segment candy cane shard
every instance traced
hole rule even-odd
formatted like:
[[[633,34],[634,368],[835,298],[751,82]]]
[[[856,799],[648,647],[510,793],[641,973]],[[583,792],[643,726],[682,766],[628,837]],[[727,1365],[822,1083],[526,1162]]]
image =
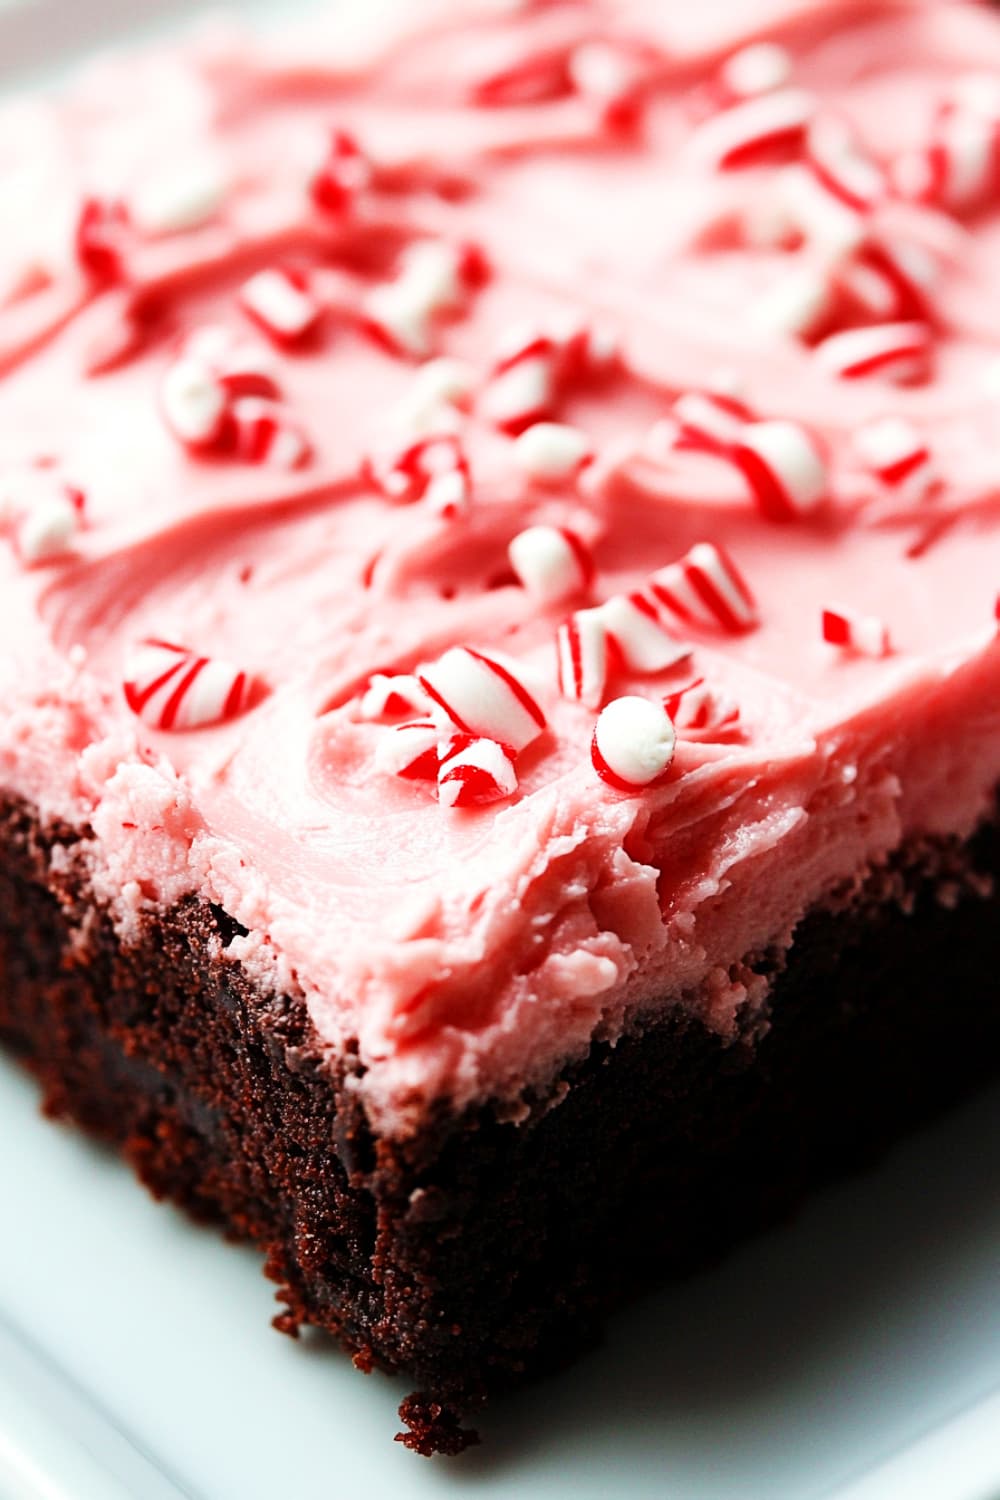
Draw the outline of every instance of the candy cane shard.
[[[402,433],[418,439],[454,431],[461,425],[461,414],[470,409],[478,381],[477,373],[468,362],[443,356],[427,360],[419,366],[407,391],[396,407],[393,416],[393,425]]]
[[[889,491],[912,500],[922,500],[937,486],[939,477],[928,442],[913,424],[902,418],[888,417],[861,427],[854,436],[855,450],[867,470]]]
[[[315,206],[327,215],[342,216],[352,208],[358,195],[370,186],[373,176],[371,163],[352,134],[344,129],[334,128],[329,131],[324,154],[309,183],[309,193]]]
[[[471,738],[459,735],[441,759],[437,774],[438,794],[441,805],[452,808],[485,806],[513,796],[519,786],[510,750],[503,745],[485,737]]]
[[[655,601],[641,590],[630,594],[613,596],[599,607],[608,637],[614,644],[625,668],[631,672],[646,674],[664,671],[691,655],[691,646],[678,640],[662,622],[662,614]]]
[[[557,631],[557,669],[559,689],[564,698],[579,702],[590,708],[599,708],[604,698],[608,674],[608,633],[602,608],[592,608],[575,612]]]
[[[867,215],[886,198],[889,186],[886,174],[880,165],[866,149],[851,122],[842,116],[828,112],[820,112],[810,120],[805,137],[805,160],[809,171],[824,190],[848,209],[860,215]]]
[[[462,506],[468,502],[471,489],[471,476],[464,446],[455,434],[445,433],[426,437],[408,445],[400,451],[367,459],[366,474],[387,498],[399,504],[406,504],[426,498],[432,505],[449,506]]]
[[[231,397],[252,396],[276,398],[279,394],[277,377],[271,350],[259,341],[220,324],[205,324],[191,330],[179,341],[178,356],[199,363],[206,369]]]
[[[197,451],[211,448],[220,442],[225,430],[229,407],[229,395],[221,380],[203,360],[185,354],[171,363],[164,374],[160,388],[160,409],[164,422],[171,433],[182,445]]]
[[[709,688],[702,678],[698,678],[663,698],[664,707],[676,730],[708,735],[732,729],[739,722],[740,710],[735,701],[723,693]]]
[[[542,336],[532,339],[521,352],[497,362],[484,390],[480,404],[484,416],[502,431],[515,436],[550,417],[557,395],[558,350],[553,341]]]
[[[266,268],[256,273],[243,283],[238,294],[238,302],[245,314],[275,342],[282,345],[295,345],[314,332],[322,315],[322,306],[310,289],[306,273],[286,268]]]
[[[453,244],[437,240],[424,240],[411,245],[404,255],[396,278],[373,289],[365,301],[365,323],[370,333],[392,352],[424,359],[430,355],[435,324],[443,315],[460,311],[471,294],[485,283],[489,275],[489,267],[484,252],[474,244]]]
[[[943,100],[935,113],[928,139],[920,147],[899,157],[892,165],[893,184],[901,197],[936,205],[957,213],[980,206],[1000,190],[1000,97],[995,78],[985,75],[971,75],[958,81],[951,97]]]
[[[417,675],[422,688],[458,729],[473,736],[493,739],[518,754],[542,734],[546,727],[545,715],[528,690],[511,669],[496,659],[470,647],[455,647],[447,651],[437,661],[422,668]]]
[[[693,158],[721,170],[733,170],[787,160],[798,153],[803,145],[807,128],[816,108],[814,97],[803,89],[787,87],[741,100],[700,125],[691,140],[690,146]]]
[[[0,522],[12,523],[14,548],[23,565],[31,566],[63,558],[71,552],[82,528],[85,500],[82,491],[46,473],[26,475],[24,483],[10,481],[0,487]]]
[[[785,521],[808,516],[826,500],[828,491],[828,472],[826,458],[815,435],[801,424],[786,420],[774,419],[750,423],[730,453],[732,461],[742,474],[762,514],[770,520]]]
[[[843,607],[825,608],[822,614],[822,635],[824,640],[830,644],[854,653],[880,659],[891,651],[888,630],[882,619],[874,616],[867,616]]]
[[[591,748],[592,763],[599,777],[609,785],[626,793],[636,793],[653,784],[666,773],[673,761],[676,738],[673,724],[662,705],[637,696],[625,696],[612,701],[601,711],[595,726]]]
[[[527,477],[541,484],[557,484],[574,478],[593,457],[593,449],[587,437],[575,427],[556,422],[538,422],[529,426],[517,437],[514,447],[514,460]]]
[[[754,420],[755,413],[740,399],[721,391],[690,391],[679,394],[672,403],[671,412],[676,428],[675,448],[712,453],[722,452],[739,441],[748,423]]]
[[[359,704],[359,716],[366,720],[381,720],[412,712],[425,713],[430,709],[430,703],[417,678],[410,674],[393,674],[373,673]]]
[[[96,281],[107,282],[120,280],[124,271],[124,252],[130,225],[127,208],[121,200],[87,196],[82,200],[73,231],[73,250],[77,263],[84,272]]]
[[[123,687],[126,701],[133,713],[149,726],[164,731],[190,730],[231,720],[244,712],[249,705],[253,685],[247,673],[226,661],[201,655],[186,647],[154,639],[144,640],[127,662]]]
[[[867,321],[885,323],[914,321],[930,324],[936,321],[933,294],[938,275],[938,265],[923,247],[916,243],[881,235],[869,235],[854,253],[835,268],[833,277],[836,288],[853,304],[855,313]]]
[[[655,572],[649,581],[648,592],[661,610],[685,627],[726,631],[733,634],[744,633],[759,624],[759,614],[756,602],[744,578],[728,553],[714,543],[695,544],[680,560]]]
[[[522,531],[509,543],[508,554],[511,566],[519,582],[533,599],[544,605],[556,603],[582,591],[592,582],[594,575],[594,561],[590,550],[577,533],[569,529],[546,525],[537,525]]]
[[[411,780],[434,780],[438,777],[440,729],[432,720],[420,720],[397,725],[380,739],[375,749],[374,762],[377,771]]]
[[[931,371],[933,346],[930,331],[926,324],[915,322],[901,322],[849,330],[829,336],[816,347],[815,354],[818,363],[832,376],[845,380],[878,377],[900,384],[911,384],[927,379]]]
[[[231,404],[234,455],[245,462],[283,471],[293,471],[305,465],[312,456],[312,447],[304,428],[278,403],[261,398],[247,396],[238,399]]]

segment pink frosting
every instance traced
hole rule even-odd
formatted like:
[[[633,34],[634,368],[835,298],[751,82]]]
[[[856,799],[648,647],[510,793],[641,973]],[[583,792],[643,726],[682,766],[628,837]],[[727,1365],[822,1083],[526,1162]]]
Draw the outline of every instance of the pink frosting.
[[[298,989],[330,1049],[357,1038],[369,1111],[385,1130],[411,1130],[431,1101],[515,1094],[601,1035],[615,1037],[629,1008],[685,994],[709,1027],[731,1035],[740,1009],[765,1005],[765,988],[737,959],[788,939],[805,909],[915,833],[967,833],[984,813],[1000,773],[1000,656],[993,611],[998,588],[1000,216],[991,205],[964,217],[894,200],[877,209],[877,224],[932,257],[934,377],[914,386],[838,379],[767,313],[812,253],[751,242],[788,181],[783,168],[715,172],[698,153],[692,101],[723,58],[760,36],[789,48],[796,83],[847,114],[883,161],[926,141],[936,101],[966,73],[1000,69],[1000,24],[978,6],[934,0],[720,0],[698,7],[629,0],[464,5],[455,0],[349,25],[335,17],[276,40],[208,30],[174,53],[96,64],[59,103],[15,102],[0,117],[0,175],[11,228],[0,243],[1,480],[44,461],[86,494],[85,524],[69,557],[29,567],[1,544],[0,783],[93,834],[84,847],[94,882],[127,937],[145,912],[200,891],[249,929],[228,950],[265,984]],[[617,335],[622,357],[601,379],[567,388],[556,415],[585,432],[599,457],[583,478],[541,488],[518,469],[515,445],[476,409],[461,421],[473,477],[471,509],[457,521],[384,499],[362,470],[414,386],[415,364],[371,340],[356,312],[411,240],[473,241],[492,265],[490,281],[433,328],[434,351],[466,360],[480,383],[513,326],[583,316]],[[658,676],[618,673],[612,691],[661,698],[697,675],[740,705],[739,729],[713,738],[681,729],[670,775],[632,797],[597,779],[588,752],[596,712],[559,695],[554,637],[566,606],[533,604],[508,572],[507,543],[536,522],[575,527],[597,558],[593,601],[631,589],[706,539],[729,550],[758,600],[761,625],[739,636],[694,629],[692,659]],[[313,440],[312,461],[291,473],[187,452],[166,429],[157,394],[180,334],[212,322],[247,331],[235,294],[252,270],[288,262],[310,269],[328,311],[319,334],[300,350],[272,354],[285,403]],[[409,672],[456,643],[501,652],[541,703],[549,729],[518,758],[518,795],[480,810],[443,809],[429,788],[376,770],[375,749],[391,728],[360,716],[360,698],[373,671]],[[708,387],[725,371],[759,415],[810,424],[829,453],[830,502],[787,525],[764,519],[731,465],[660,449],[648,435],[678,392]],[[268,691],[247,713],[214,727],[166,733],[139,721],[123,700],[125,657],[144,637],[168,638],[245,667]],[[73,266],[70,225],[85,190],[129,200],[195,169],[215,175],[219,197],[196,227],[130,238],[125,285],[95,286]],[[585,90],[490,108],[469,103],[483,78],[604,41],[642,59],[642,128],[616,130]],[[903,416],[927,439],[942,483],[927,499],[893,500],[867,477],[851,437],[866,421]],[[306,190],[315,143],[332,124],[353,131],[375,166],[374,183],[341,218],[316,211]],[[830,604],[880,618],[892,653],[875,659],[824,643],[819,615]]]

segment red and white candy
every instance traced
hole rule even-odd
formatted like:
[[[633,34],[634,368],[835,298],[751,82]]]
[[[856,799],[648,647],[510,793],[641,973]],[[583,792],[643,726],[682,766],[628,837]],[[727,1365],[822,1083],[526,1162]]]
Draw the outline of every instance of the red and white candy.
[[[653,784],[666,773],[673,761],[676,737],[671,719],[662,705],[637,696],[625,696],[612,701],[601,712],[596,722],[591,749],[592,763],[600,778],[615,789],[628,793],[638,792]]]
[[[441,805],[452,808],[485,806],[510,797],[516,792],[518,784],[512,756],[507,747],[489,738],[457,736],[442,757],[437,773],[438,795]]]
[[[367,473],[385,496],[397,503],[409,503],[422,500],[445,517],[457,516],[467,508],[471,495],[471,476],[464,447],[457,435],[447,433],[418,440],[400,451],[368,460]]]
[[[596,106],[601,124],[612,130],[627,129],[635,125],[641,108],[646,69],[638,53],[607,42],[591,41],[576,47],[568,58],[567,68],[570,83],[578,95]]]
[[[757,605],[746,583],[735,564],[725,551],[712,543],[698,543],[677,562],[655,572],[650,579],[647,591],[661,610],[688,628],[713,629],[735,634],[754,628],[760,622]]]
[[[374,673],[368,683],[359,705],[360,718],[367,720],[381,720],[413,712],[426,713],[429,709],[430,703],[417,678],[409,674],[392,674]]]
[[[438,776],[440,729],[432,720],[420,720],[397,725],[381,737],[375,749],[374,764],[378,771],[411,780],[435,780]]]
[[[509,543],[508,554],[511,566],[521,585],[534,600],[543,605],[553,604],[579,593],[590,584],[594,575],[594,562],[590,550],[577,533],[569,529],[546,525],[536,525],[521,532]]]
[[[785,521],[806,516],[815,511],[826,499],[828,484],[827,461],[815,435],[800,423],[779,419],[752,422],[744,431],[739,442],[731,450],[729,456],[742,474],[762,514],[770,520]]]
[[[190,359],[203,365],[231,397],[244,396],[277,397],[278,385],[273,356],[269,348],[260,341],[222,325],[206,324],[194,328],[181,339],[178,346],[178,357]]]
[[[640,590],[630,594],[611,596],[599,609],[608,637],[613,641],[625,670],[641,674],[657,673],[672,667],[690,655],[692,647],[677,639],[662,621],[662,614],[651,595]]]
[[[552,422],[537,422],[524,429],[517,438],[514,447],[514,458],[517,465],[528,478],[539,484],[556,484],[568,482],[576,477],[593,457],[593,449],[587,437],[576,428],[567,424]]]
[[[935,322],[933,292],[938,276],[938,264],[920,244],[883,235],[868,235],[854,252],[835,267],[832,277],[833,284],[855,321],[885,323],[914,321],[928,323]]]
[[[554,339],[530,329],[519,340],[512,340],[496,362],[481,399],[481,408],[484,416],[504,432],[515,435],[549,418],[557,397],[559,385],[560,351]]]
[[[546,719],[535,699],[509,666],[471,647],[456,647],[447,651],[435,662],[424,667],[418,675],[422,688],[453,724],[464,733],[495,740],[517,754],[542,734],[546,727]]]
[[[735,701],[719,691],[709,688],[700,677],[664,697],[664,707],[676,729],[705,736],[733,729],[739,720],[739,708]]]
[[[471,244],[454,244],[438,240],[424,240],[411,245],[404,255],[397,278],[375,288],[368,296],[365,306],[365,323],[370,333],[393,352],[425,359],[430,354],[435,322],[443,315],[460,310],[471,293],[484,284],[489,274],[486,258],[478,246]]]
[[[900,157],[893,165],[894,186],[903,198],[939,205],[955,213],[977,207],[1000,191],[1000,104],[994,79],[984,80],[985,87],[965,90],[943,103],[937,112],[926,145]]]
[[[349,211],[358,195],[370,185],[372,178],[371,164],[353,135],[339,127],[330,131],[323,157],[309,184],[309,192],[315,206],[325,213],[339,216]]]
[[[128,211],[121,201],[89,195],[81,204],[73,232],[73,248],[76,261],[82,270],[94,280],[106,282],[118,280],[123,274],[123,257],[130,225]]]
[[[675,449],[720,453],[739,442],[748,423],[754,420],[754,412],[741,400],[722,391],[685,391],[674,399],[671,410],[676,429],[673,445]]]
[[[310,288],[308,276],[303,272],[287,268],[266,268],[252,275],[239,289],[238,302],[245,314],[275,342],[281,345],[295,345],[313,333],[319,324],[324,308]]]
[[[938,475],[929,444],[916,427],[904,418],[888,417],[859,428],[854,437],[854,446],[865,467],[888,491],[912,500],[920,500],[926,497],[938,484]]]
[[[223,660],[201,655],[186,647],[150,638],[142,643],[127,663],[123,687],[127,704],[143,722],[158,730],[173,731],[190,730],[230,720],[242,713],[249,705],[253,683],[246,672]]]
[[[234,457],[245,462],[283,471],[292,471],[305,465],[311,457],[312,447],[304,428],[280,403],[254,396],[239,397],[231,406]]]
[[[837,114],[819,113],[810,122],[805,137],[805,160],[809,171],[826,192],[848,209],[858,214],[868,214],[887,197],[889,184],[885,172],[865,147],[849,120]]]
[[[788,87],[759,94],[741,101],[702,123],[691,140],[691,152],[697,160],[721,170],[732,170],[763,165],[792,158],[802,150],[807,128],[816,109],[814,98],[804,90]]]
[[[888,631],[883,621],[877,617],[864,615],[852,610],[841,607],[833,607],[822,610],[822,635],[824,640],[830,644],[854,653],[880,659],[889,653],[890,647]]]
[[[211,449],[220,443],[226,430],[230,396],[220,377],[201,359],[185,354],[168,365],[160,386],[160,409],[165,423],[172,435],[184,446],[197,451]]]
[[[590,708],[599,708],[604,698],[608,674],[608,635],[603,613],[600,607],[577,611],[559,627],[557,634],[557,667],[559,690],[565,698],[579,702]]]
[[[84,494],[48,471],[38,470],[8,477],[0,485],[0,524],[11,527],[14,548],[22,563],[29,566],[62,558],[72,551],[83,524]]]
[[[792,77],[792,58],[786,49],[775,43],[762,42],[751,44],[732,54],[724,61],[709,87],[711,101],[718,109],[724,109],[785,87]]]
[[[829,336],[816,347],[815,356],[820,365],[832,376],[846,380],[878,377],[899,384],[918,383],[928,378],[931,370],[933,353],[931,333],[926,324],[918,322],[899,322],[849,330]]]

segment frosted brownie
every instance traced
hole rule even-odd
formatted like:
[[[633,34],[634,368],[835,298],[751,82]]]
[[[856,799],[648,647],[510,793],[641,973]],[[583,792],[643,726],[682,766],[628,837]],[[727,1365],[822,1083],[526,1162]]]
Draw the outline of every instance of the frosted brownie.
[[[0,774],[4,837],[0,1030],[43,1079],[48,1106],[117,1141],[149,1186],[261,1243],[285,1305],[280,1326],[322,1325],[356,1356],[410,1376],[406,1442],[424,1452],[464,1446],[462,1420],[491,1390],[567,1357],[594,1333],[608,1304],[643,1278],[697,1264],[837,1169],[994,1072],[1000,1029],[995,785],[1000,779],[998,408],[1000,401],[1000,22],[968,3],[456,3],[353,8],[264,39],[213,25],[173,50],[97,63],[54,100],[17,100],[0,115],[5,234],[0,245]]]

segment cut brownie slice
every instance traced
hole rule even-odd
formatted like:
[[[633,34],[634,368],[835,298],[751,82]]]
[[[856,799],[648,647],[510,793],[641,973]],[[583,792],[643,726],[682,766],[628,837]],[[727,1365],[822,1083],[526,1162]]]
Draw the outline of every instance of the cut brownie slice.
[[[1000,127],[1000,24],[977,4],[870,4],[665,7],[636,0],[520,4],[403,6],[392,25],[334,14],[279,41],[208,31],[175,52],[99,64],[54,105],[14,104],[0,118],[0,167],[19,161],[28,119],[36,164],[9,177],[15,229],[0,247],[0,548],[3,1035],[42,1077],[50,1107],[117,1141],[151,1187],[261,1243],[286,1305],[280,1327],[324,1326],[356,1356],[411,1375],[407,1442],[424,1452],[464,1446],[463,1420],[494,1388],[570,1357],[617,1298],[650,1277],[694,1265],[995,1069],[1000,722],[995,424],[1000,328],[993,328]]]

